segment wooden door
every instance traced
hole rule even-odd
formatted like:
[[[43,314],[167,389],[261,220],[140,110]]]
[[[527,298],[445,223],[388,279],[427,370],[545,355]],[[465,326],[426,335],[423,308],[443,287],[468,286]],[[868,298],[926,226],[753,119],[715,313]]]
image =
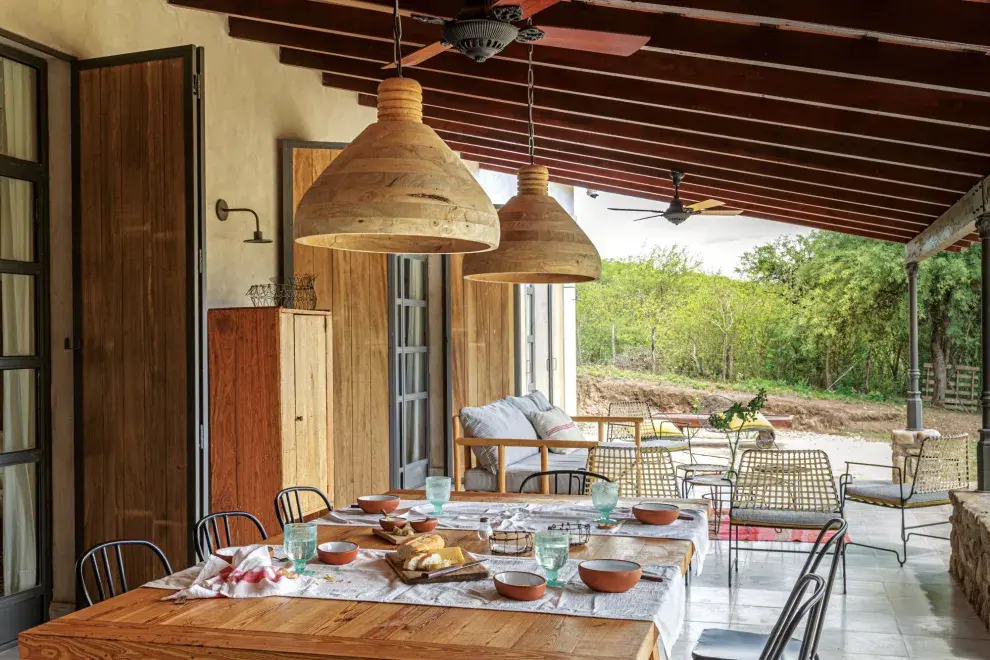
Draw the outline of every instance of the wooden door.
[[[389,487],[389,423],[388,296],[387,255],[314,248],[295,244],[292,219],[298,202],[323,170],[346,145],[285,141],[282,145],[283,157],[283,271],[285,275],[316,274],[317,309],[332,311],[332,377],[333,499],[335,506],[346,506],[364,494],[385,492]]]
[[[187,566],[191,561],[190,527],[197,508],[200,362],[202,334],[200,260],[202,199],[198,174],[200,99],[193,89],[202,52],[190,47],[77,62],[78,119],[75,127],[78,192],[74,239],[76,247],[76,324],[81,347],[76,359],[78,551],[113,538],[147,539],[164,550],[175,570]],[[154,562],[129,554],[126,569],[131,587],[153,577]]]
[[[282,345],[283,438],[282,456],[283,486],[312,486],[332,495],[334,491],[330,471],[333,458],[330,444],[332,404],[329,378],[332,373],[330,318],[323,314],[308,314],[301,312],[283,312],[282,317],[281,341]],[[324,503],[314,496],[305,496],[300,500],[305,514],[311,514],[325,508]]]

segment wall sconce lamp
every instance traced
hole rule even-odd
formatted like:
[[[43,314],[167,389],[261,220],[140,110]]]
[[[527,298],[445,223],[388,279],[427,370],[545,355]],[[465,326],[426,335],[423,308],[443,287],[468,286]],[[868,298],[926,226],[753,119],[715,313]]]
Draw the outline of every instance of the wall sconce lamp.
[[[215,208],[217,217],[221,221],[226,221],[230,213],[241,212],[246,212],[250,213],[254,216],[256,223],[256,229],[253,234],[253,238],[244,240],[244,243],[263,244],[273,243],[272,239],[265,239],[260,228],[260,220],[258,215],[254,210],[247,208],[229,208],[227,202],[223,199],[218,199]]]

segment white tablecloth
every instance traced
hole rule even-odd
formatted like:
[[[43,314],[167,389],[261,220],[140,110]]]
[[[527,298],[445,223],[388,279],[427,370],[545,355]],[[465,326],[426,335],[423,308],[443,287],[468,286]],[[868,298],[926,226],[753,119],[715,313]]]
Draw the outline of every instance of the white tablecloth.
[[[487,517],[494,530],[543,531],[553,524],[572,523],[590,523],[590,534],[595,535],[690,540],[694,546],[693,569],[700,576],[709,546],[707,508],[683,508],[681,513],[690,516],[693,520],[678,520],[666,526],[645,525],[636,520],[630,508],[640,500],[623,499],[610,516],[619,523],[614,529],[598,529],[593,522],[601,518],[590,502],[558,503],[536,503],[474,502],[463,501],[449,502],[443,506],[443,512],[438,518],[438,529],[477,530],[482,517]],[[365,514],[355,507],[333,511],[316,522],[323,524],[378,526],[379,514]],[[412,519],[433,515],[433,506],[424,500],[403,500],[396,514]]]
[[[668,657],[681,629],[685,612],[685,585],[677,566],[644,565],[644,570],[663,576],[664,582],[641,581],[626,594],[608,594],[591,591],[579,578],[576,560],[571,560],[560,570],[559,577],[566,586],[549,589],[541,600],[526,602],[515,601],[499,596],[491,579],[468,582],[413,585],[404,584],[387,564],[384,551],[361,550],[357,559],[346,566],[327,566],[313,558],[306,569],[313,575],[292,580],[298,586],[290,592],[281,587],[279,595],[291,597],[514,611],[628,620],[651,621],[658,627],[663,648]],[[203,563],[144,586],[151,588],[173,590],[188,589],[202,572]],[[491,557],[486,564],[492,574],[507,570],[519,570],[543,574],[534,559]]]

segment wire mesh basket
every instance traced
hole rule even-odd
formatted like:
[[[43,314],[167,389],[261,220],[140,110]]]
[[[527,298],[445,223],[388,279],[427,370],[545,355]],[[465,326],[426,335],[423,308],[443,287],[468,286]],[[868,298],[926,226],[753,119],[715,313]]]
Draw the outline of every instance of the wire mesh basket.
[[[317,276],[312,273],[285,278],[272,277],[269,284],[256,284],[251,286],[246,294],[251,300],[254,307],[268,307],[279,306],[289,308],[311,310],[316,308],[317,298],[314,283]]]
[[[573,523],[565,522],[548,526],[548,531],[561,531],[569,533],[569,546],[579,546],[586,545],[590,539],[590,524],[582,523]]]
[[[528,532],[518,531],[493,531],[489,539],[489,548],[492,554],[509,555],[519,555],[526,554],[532,551],[533,547],[533,534]]]

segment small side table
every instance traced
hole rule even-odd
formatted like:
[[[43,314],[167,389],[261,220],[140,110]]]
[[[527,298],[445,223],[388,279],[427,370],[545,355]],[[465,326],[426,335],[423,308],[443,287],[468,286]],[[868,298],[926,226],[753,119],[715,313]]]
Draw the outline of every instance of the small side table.
[[[728,488],[728,497],[731,498],[732,481],[726,475],[726,466],[719,466],[718,473],[701,471],[696,472],[690,469],[691,467],[706,468],[717,467],[710,465],[698,465],[696,466],[684,466],[685,474],[682,480],[682,497],[688,498],[692,489],[698,487],[708,488],[710,492],[702,494],[700,498],[711,500],[714,513],[714,519],[713,530],[717,538],[720,530],[723,508],[723,504],[726,500],[722,491]]]

